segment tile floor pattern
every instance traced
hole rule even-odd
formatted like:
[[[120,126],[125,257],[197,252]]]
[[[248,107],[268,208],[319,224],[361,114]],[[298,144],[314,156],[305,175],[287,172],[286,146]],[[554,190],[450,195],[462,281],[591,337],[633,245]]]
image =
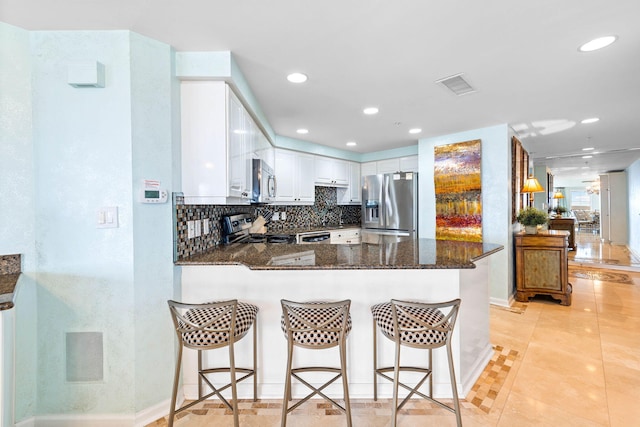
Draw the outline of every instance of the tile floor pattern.
[[[617,260],[619,265],[631,268],[627,271],[586,268],[578,263],[571,263],[570,270],[573,293],[572,306],[566,307],[546,298],[533,298],[527,303],[514,303],[511,308],[491,306],[491,338],[496,350],[494,358],[462,404],[463,425],[468,426],[588,426],[630,427],[640,425],[640,290],[640,270],[634,269],[634,260],[627,251],[596,244],[598,252],[591,258]],[[422,400],[414,400],[399,413],[398,424],[402,427],[433,426],[455,426],[454,415]],[[346,426],[344,415],[331,409],[327,404],[313,401],[304,405],[288,416],[288,426]],[[280,426],[281,400],[262,400],[258,402],[244,401],[240,403],[240,422],[242,426]],[[188,413],[180,414],[174,425],[178,427],[232,426],[232,415],[216,401],[211,401]],[[354,426],[390,426],[390,400],[352,400]],[[152,427],[166,426],[166,417],[148,425]]]

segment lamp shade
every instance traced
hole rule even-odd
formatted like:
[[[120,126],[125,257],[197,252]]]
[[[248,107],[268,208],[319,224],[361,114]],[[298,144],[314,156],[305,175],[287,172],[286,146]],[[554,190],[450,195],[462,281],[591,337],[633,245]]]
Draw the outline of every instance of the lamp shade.
[[[543,188],[535,177],[530,177],[525,180],[521,193],[527,193],[544,192]]]
[[[558,191],[556,191],[555,193],[554,191],[553,198],[556,199],[560,199],[564,198],[564,196],[562,192]]]

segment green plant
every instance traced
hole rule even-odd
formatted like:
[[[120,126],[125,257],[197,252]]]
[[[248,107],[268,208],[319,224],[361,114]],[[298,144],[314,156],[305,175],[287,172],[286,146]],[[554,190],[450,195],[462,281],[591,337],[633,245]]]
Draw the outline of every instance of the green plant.
[[[555,209],[555,212],[558,214],[562,214],[567,212],[567,209],[565,207],[561,206],[557,206]]]
[[[534,226],[541,225],[546,223],[548,219],[547,213],[543,211],[533,207],[529,207],[520,211],[517,217],[517,221],[521,224],[525,226]]]

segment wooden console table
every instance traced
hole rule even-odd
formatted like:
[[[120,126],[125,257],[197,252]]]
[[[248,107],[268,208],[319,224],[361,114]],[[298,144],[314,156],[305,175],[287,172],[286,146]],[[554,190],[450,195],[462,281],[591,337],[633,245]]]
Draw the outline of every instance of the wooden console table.
[[[526,302],[532,297],[540,294],[547,295],[560,300],[561,305],[571,305],[571,285],[568,281],[568,251],[567,240],[570,232],[562,230],[539,231],[538,234],[527,234],[520,232],[515,235],[516,263],[516,301]]]
[[[568,244],[568,248],[572,250],[576,250],[577,246],[575,236],[575,230],[576,222],[574,218],[568,217],[563,217],[559,218],[553,218],[549,220],[549,230],[564,230],[569,231]]]

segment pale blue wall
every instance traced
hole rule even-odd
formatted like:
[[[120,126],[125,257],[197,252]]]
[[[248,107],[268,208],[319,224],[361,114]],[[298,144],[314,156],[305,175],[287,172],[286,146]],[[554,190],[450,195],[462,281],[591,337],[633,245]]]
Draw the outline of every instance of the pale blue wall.
[[[179,187],[177,132],[175,126],[179,112],[173,109],[177,91],[173,73],[172,52],[169,46],[125,31],[106,32],[32,32],[30,52],[24,39],[11,42],[13,49],[32,61],[32,87],[23,82],[26,71],[13,73],[8,86],[22,88],[20,106],[30,110],[29,95],[33,106],[33,123],[26,117],[14,117],[16,137],[11,140],[17,154],[13,167],[8,173],[24,172],[26,181],[21,187],[33,187],[31,200],[24,201],[22,216],[12,215],[5,224],[9,230],[31,230],[35,248],[34,275],[37,286],[37,302],[32,306],[37,314],[37,333],[26,331],[25,315],[17,318],[20,336],[37,338],[37,349],[28,343],[18,342],[18,352],[29,350],[37,357],[37,364],[18,361],[17,420],[40,414],[123,414],[130,415],[168,398],[172,381],[172,373],[157,366],[173,366],[174,348],[166,299],[175,296],[172,256],[172,224],[171,205],[140,205],[137,198],[142,178],[159,179],[170,193]],[[92,383],[69,383],[65,375],[65,332],[100,332],[104,333],[104,381]],[[80,58],[101,61],[106,69],[106,88],[74,88],[67,84],[67,64]],[[98,208],[117,205],[119,212],[119,227],[114,229],[96,229]],[[9,252],[29,252],[28,243],[24,249],[19,245],[8,248]],[[18,308],[27,307],[20,298]],[[8,29],[3,25],[3,38]]]
[[[172,141],[179,141],[179,110],[172,107],[179,104],[178,92],[179,82],[174,76],[173,53],[169,46],[139,35],[131,33],[131,87],[133,166],[133,219],[135,304],[135,406],[136,412],[149,407],[168,398],[172,383],[171,369],[162,369],[160,375],[157,367],[172,367],[176,361],[172,345],[175,338],[166,301],[173,297],[173,226],[172,203],[157,205],[138,203],[137,198],[143,178],[160,180],[164,189],[180,188],[179,144]],[[174,164],[174,154],[178,151],[178,162]]]
[[[38,400],[39,414],[90,413],[124,413],[133,411],[134,399],[134,316],[132,174],[129,33],[125,31],[111,32],[32,32],[34,131],[34,144],[36,156],[36,236],[38,255]],[[104,381],[96,383],[67,383],[65,364],[65,333],[86,331],[104,333]],[[93,59],[106,65],[106,88],[74,88],[67,84],[67,64],[77,59]],[[119,210],[119,229],[97,229],[97,210],[103,206],[117,206]]]
[[[0,22],[0,225],[0,254],[22,254],[22,274],[19,284],[14,317],[18,319],[15,341],[15,361],[18,380],[13,391],[13,373],[6,368],[4,375],[5,381],[3,392],[5,399],[13,396],[15,400],[15,417],[20,419],[30,416],[36,409],[36,355],[37,341],[36,328],[37,312],[36,308],[35,265],[34,215],[35,209],[33,182],[34,169],[33,160],[31,102],[31,67],[29,49],[29,32]],[[9,425],[12,408],[4,407],[1,425]],[[11,344],[2,342],[3,349],[11,348]],[[6,333],[2,337],[11,339]]]
[[[507,305],[513,292],[513,282],[511,270],[512,258],[512,240],[510,211],[511,201],[511,131],[506,124],[431,138],[419,139],[419,184],[420,188],[419,207],[420,238],[435,238],[434,153],[435,146],[480,139],[482,154],[482,172],[483,238],[485,242],[501,244],[505,249],[490,257],[490,294],[492,303]]]
[[[627,170],[628,187],[629,207],[628,215],[629,219],[628,233],[629,237],[629,247],[636,255],[640,255],[640,160],[636,160]]]

